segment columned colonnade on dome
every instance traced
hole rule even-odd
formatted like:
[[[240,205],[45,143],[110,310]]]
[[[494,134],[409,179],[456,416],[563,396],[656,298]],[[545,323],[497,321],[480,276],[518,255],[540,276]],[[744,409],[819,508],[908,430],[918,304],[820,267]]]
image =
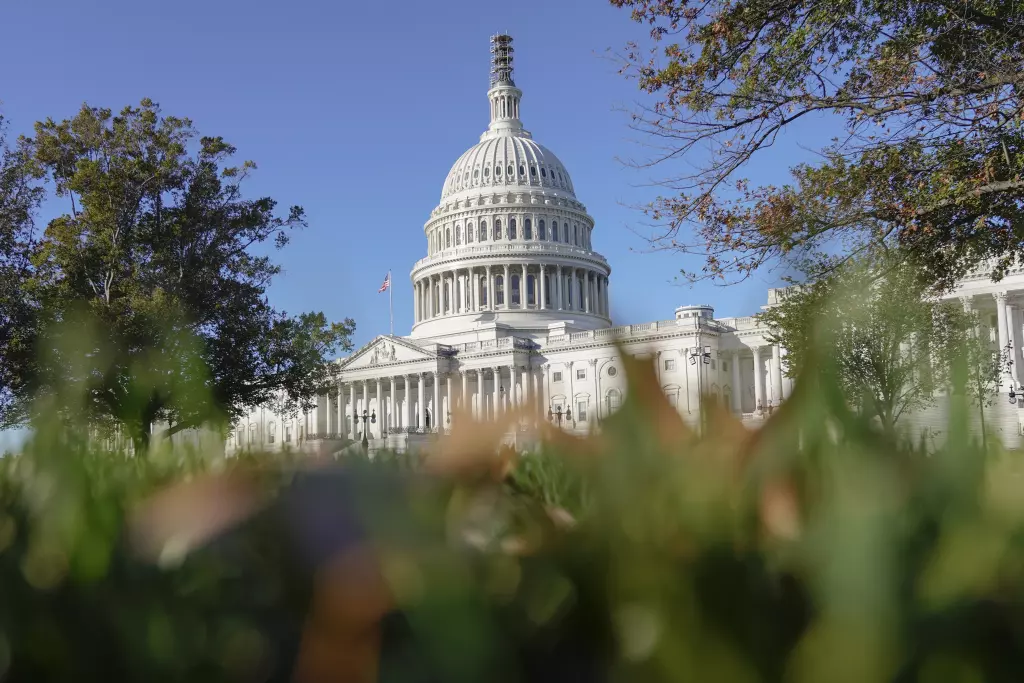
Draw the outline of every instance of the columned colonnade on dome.
[[[494,310],[552,310],[581,312],[605,317],[609,317],[608,276],[591,268],[558,264],[507,263],[499,265],[457,267],[417,279],[414,284],[414,301],[415,323],[443,316]]]

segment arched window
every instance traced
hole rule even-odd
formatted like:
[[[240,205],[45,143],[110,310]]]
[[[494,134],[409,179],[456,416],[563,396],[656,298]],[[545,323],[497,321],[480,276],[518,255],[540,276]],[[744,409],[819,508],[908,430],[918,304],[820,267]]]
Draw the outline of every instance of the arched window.
[[[483,174],[485,178],[488,178],[490,173],[490,171],[489,167],[485,167],[483,170]]]
[[[545,178],[547,177],[547,173],[545,168],[542,167],[541,170],[541,176]]]
[[[495,278],[495,305],[504,305],[505,298],[504,297],[504,281],[502,275],[497,275]]]
[[[525,166],[522,164],[520,164],[519,169],[519,175],[521,176],[525,176]]]
[[[524,239],[531,240],[533,239],[532,228],[532,223],[530,218],[526,218],[524,221]]]
[[[621,394],[619,390],[614,388],[609,390],[606,395],[606,404],[609,412],[616,410],[621,407]]]
[[[479,169],[474,169],[473,174],[474,181],[475,180],[479,178]]]
[[[482,306],[488,306],[487,291],[487,280],[486,276],[480,276],[478,281],[479,295],[479,301]]]
[[[462,243],[462,230],[461,226],[457,226],[456,229],[456,245],[461,245]]]
[[[447,248],[451,247],[451,231],[450,229],[446,229],[445,242],[445,248]]]
[[[521,305],[520,292],[520,275],[510,275],[510,296],[511,304],[517,306]]]
[[[556,242],[559,241],[559,230],[557,222],[553,220],[552,225],[552,230],[551,239]]]
[[[530,168],[530,172],[532,177],[536,178],[537,174],[537,170],[536,166],[531,166]]]
[[[497,240],[501,239],[502,231],[501,219],[495,219],[494,224],[494,239]]]
[[[570,243],[570,227],[567,222],[563,224],[563,236],[566,243]]]
[[[535,292],[536,284],[536,279],[534,275],[528,275],[526,280],[527,294],[527,304],[531,306],[536,305],[536,296]]]
[[[569,277],[565,277],[563,283],[564,289],[566,296],[566,303],[570,310],[573,306],[573,298],[572,278]]]
[[[542,219],[538,221],[538,236],[539,240],[547,240],[546,233],[545,221]]]
[[[450,309],[450,286],[448,282],[445,282],[443,290],[443,305],[442,312],[448,312]]]
[[[487,225],[486,221],[481,221],[479,227],[479,241],[482,242],[486,241],[487,237]]]
[[[499,163],[495,167],[495,177],[501,177],[502,173],[502,168]]]
[[[575,226],[574,224],[574,244],[578,245],[580,244],[579,233],[579,227],[577,223]]]
[[[512,240],[516,239],[517,235],[517,227],[515,218],[510,218],[508,226],[508,239]]]
[[[514,174],[514,168],[512,164],[508,164],[507,169],[507,174],[509,178],[512,178]]]
[[[256,425],[251,425],[249,429],[249,444],[253,446],[256,442]]]
[[[466,227],[466,238],[467,243],[472,243],[474,240],[474,231],[472,223],[468,223]]]

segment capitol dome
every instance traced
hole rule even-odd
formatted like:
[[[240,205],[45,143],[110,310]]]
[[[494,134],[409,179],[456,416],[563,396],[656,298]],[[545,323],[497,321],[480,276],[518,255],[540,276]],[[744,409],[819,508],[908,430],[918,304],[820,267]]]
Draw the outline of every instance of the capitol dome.
[[[543,188],[575,197],[570,176],[564,165],[551,151],[534,141],[526,131],[509,132],[505,134],[490,136],[486,133],[480,142],[468,150],[455,162],[446,179],[442,193],[442,201],[452,196],[465,192],[470,193],[485,189],[499,190]]]
[[[610,326],[607,291],[609,268],[607,260],[592,249],[593,220],[576,197],[574,185],[564,164],[548,149],[535,141],[520,119],[522,92],[513,81],[511,36],[501,35],[492,38],[492,71],[489,91],[490,123],[478,141],[458,158],[445,178],[439,203],[424,226],[428,255],[416,263],[411,273],[414,289],[415,320],[412,337],[450,343],[489,335],[545,338],[552,324],[585,331]]]

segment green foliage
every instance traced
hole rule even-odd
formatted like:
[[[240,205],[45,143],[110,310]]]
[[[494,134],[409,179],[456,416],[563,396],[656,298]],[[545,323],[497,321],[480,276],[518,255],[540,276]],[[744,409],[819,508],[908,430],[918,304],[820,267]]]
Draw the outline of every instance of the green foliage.
[[[946,287],[977,266],[998,275],[1024,254],[1021,211],[1024,194],[1024,141],[1019,93],[1024,77],[1024,16],[1015,0],[610,0],[614,6],[630,8],[632,19],[651,28],[651,46],[627,45],[622,68],[654,102],[633,114],[634,127],[649,135],[657,150],[649,165],[685,158],[687,169],[665,179],[666,194],[648,207],[648,214],[665,229],[654,240],[659,246],[705,256],[704,268],[690,277],[741,278],[783,257],[816,263],[820,274],[835,264],[824,253],[869,254],[884,246],[902,245],[918,254],[932,282]],[[808,122],[835,122],[840,131],[830,143],[815,148],[820,160],[791,167],[792,183],[752,187],[744,177],[746,162],[763,156],[786,133],[799,143],[800,128]]]
[[[6,242],[21,243],[16,262],[5,270],[5,286],[19,290],[23,307],[2,306],[11,324],[1,342],[13,352],[0,354],[0,427],[26,423],[39,397],[73,390],[83,399],[73,406],[97,422],[111,421],[123,426],[140,448],[145,448],[151,423],[163,420],[171,433],[203,424],[234,420],[247,406],[274,402],[286,413],[308,405],[336,374],[336,366],[328,361],[337,350],[350,348],[351,320],[330,324],[320,312],[290,316],[269,306],[265,290],[281,268],[254,249],[265,242],[280,249],[306,220],[300,206],[278,216],[273,198],[245,199],[241,185],[255,167],[252,162],[229,165],[236,150],[219,137],[198,137],[190,120],[162,115],[156,104],[144,99],[139,107],[126,107],[119,113],[85,106],[71,120],[38,122],[33,139],[24,139],[4,157],[1,212]],[[39,240],[30,240],[30,219],[39,188],[26,182],[45,175],[70,211],[51,220]],[[16,181],[28,186],[27,195],[9,201]],[[58,400],[55,405],[71,408],[69,401]]]
[[[952,302],[929,300],[917,269],[893,255],[886,260],[850,261],[828,277],[787,289],[782,303],[758,315],[761,323],[770,329],[769,339],[787,349],[787,374],[795,378],[804,372],[818,349],[826,348],[835,356],[838,385],[860,411],[879,420],[884,429],[891,430],[902,415],[932,405],[936,394],[950,385],[952,365],[960,355],[968,354],[972,380],[967,387],[976,401],[987,401],[998,381],[999,366],[982,340],[972,333],[977,321]]]
[[[956,390],[946,445],[930,456],[900,444],[848,407],[834,354],[810,354],[793,396],[758,432],[749,432],[727,414],[712,409],[698,436],[661,395],[652,368],[629,362],[629,392],[620,412],[587,439],[557,438],[518,460],[505,485],[455,481],[432,487],[415,475],[420,460],[389,453],[370,461],[352,453],[341,462],[353,479],[333,485],[324,468],[309,468],[287,455],[249,454],[236,460],[173,449],[142,459],[102,451],[62,429],[39,429],[24,455],[0,462],[0,661],[12,681],[89,680],[190,681],[261,680],[267,652],[283,657],[304,626],[341,607],[295,573],[295,557],[308,530],[280,525],[292,517],[253,518],[225,542],[183,556],[169,542],[155,567],[133,554],[122,533],[129,510],[167,484],[212,472],[255,478],[267,501],[283,499],[300,478],[323,476],[326,498],[311,500],[311,488],[297,490],[320,515],[315,529],[333,528],[330,501],[352,501],[362,513],[411,640],[382,645],[382,680],[553,680],[670,681],[944,681],[954,671],[970,680],[1013,681],[1024,662],[1024,646],[1014,628],[1021,615],[1024,508],[1018,495],[1024,460],[992,443],[983,450],[966,434],[966,397]],[[365,649],[341,638],[337,666],[351,665]],[[570,510],[577,520],[569,527],[550,518],[553,506]],[[392,490],[379,483],[397,474],[417,486]],[[480,530],[499,535],[496,543],[476,543]],[[481,446],[480,459],[501,457]],[[211,510],[228,503],[214,495]]]

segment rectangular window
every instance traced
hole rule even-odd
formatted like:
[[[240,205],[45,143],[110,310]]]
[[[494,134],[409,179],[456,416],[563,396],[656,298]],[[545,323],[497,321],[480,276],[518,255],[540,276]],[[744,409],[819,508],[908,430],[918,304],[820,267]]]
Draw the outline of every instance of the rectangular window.
[[[273,444],[275,441],[275,435],[274,431],[269,431],[268,434],[268,443]]]
[[[675,359],[666,359],[664,362],[664,367],[665,371],[674,371],[676,366],[675,365]]]
[[[584,369],[578,369],[576,373],[576,379],[579,380],[585,380],[586,378],[586,370]]]
[[[292,426],[286,426],[285,431],[285,437],[284,439],[285,443],[291,443],[292,439]]]
[[[553,372],[552,381],[555,382],[562,382],[562,372]]]
[[[728,361],[722,361],[722,369],[723,371],[727,371],[729,370],[729,366]]]
[[[711,359],[710,363],[711,369],[715,369],[716,367],[716,363],[715,359]]]
[[[587,404],[584,400],[577,403],[577,407],[576,420],[579,422],[587,422]]]

